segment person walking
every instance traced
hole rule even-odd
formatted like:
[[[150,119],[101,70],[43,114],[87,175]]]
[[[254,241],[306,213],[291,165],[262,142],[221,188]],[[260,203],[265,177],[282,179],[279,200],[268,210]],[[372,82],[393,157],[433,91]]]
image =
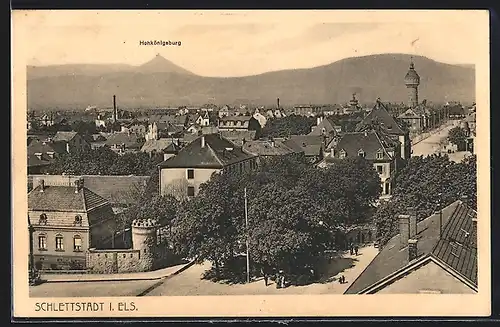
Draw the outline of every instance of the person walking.
[[[267,271],[267,269],[263,268],[261,268],[261,272],[263,276],[266,288],[268,285],[268,281],[269,277]]]
[[[354,248],[355,254],[357,256],[358,256],[358,252],[359,248],[357,243]]]
[[[278,272],[276,276],[276,287],[277,289],[281,288],[281,282],[282,274],[282,270],[278,271]]]
[[[352,241],[350,244],[350,254],[353,255],[354,253],[354,249]]]

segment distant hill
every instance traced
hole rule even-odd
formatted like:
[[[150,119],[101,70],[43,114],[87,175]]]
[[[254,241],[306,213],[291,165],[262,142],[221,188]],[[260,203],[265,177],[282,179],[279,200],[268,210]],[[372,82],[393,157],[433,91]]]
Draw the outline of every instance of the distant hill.
[[[36,67],[28,70],[28,104],[31,109],[50,108],[86,108],[89,104],[104,107],[111,107],[112,95],[116,94],[118,106],[122,108],[138,108],[185,105],[200,105],[206,103],[230,104],[249,103],[267,105],[275,104],[278,96],[284,106],[302,103],[346,103],[355,92],[361,102],[372,103],[378,97],[387,102],[401,102],[407,100],[407,92],[403,80],[410,62],[410,55],[402,54],[383,54],[344,59],[327,65],[306,69],[285,70],[244,77],[206,77],[195,75],[175,65],[163,57],[158,56],[142,66],[137,67],[122,65],[83,65]],[[475,101],[475,74],[474,67],[441,63],[424,57],[414,57],[415,68],[420,76],[419,98],[435,102],[455,101],[470,102]]]

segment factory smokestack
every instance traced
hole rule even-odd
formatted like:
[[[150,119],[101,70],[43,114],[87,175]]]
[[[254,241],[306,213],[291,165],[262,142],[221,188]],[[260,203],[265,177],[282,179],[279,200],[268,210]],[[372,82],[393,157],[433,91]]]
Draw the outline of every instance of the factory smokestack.
[[[281,108],[280,107],[280,100],[281,99],[277,98],[277,109]]]
[[[113,121],[116,122],[117,118],[116,100],[116,95],[113,95]]]

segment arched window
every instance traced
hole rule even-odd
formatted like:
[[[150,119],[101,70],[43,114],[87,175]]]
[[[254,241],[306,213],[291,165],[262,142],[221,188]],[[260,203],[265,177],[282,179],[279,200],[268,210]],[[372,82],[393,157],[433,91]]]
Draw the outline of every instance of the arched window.
[[[44,213],[42,213],[39,218],[39,224],[42,225],[46,225],[47,223],[47,215]]]
[[[376,154],[376,158],[379,160],[383,159],[383,151],[380,149],[379,149]]]
[[[47,250],[47,238],[45,234],[40,234],[38,237],[38,248],[43,251]]]
[[[77,235],[76,234],[73,238],[74,252],[81,252],[82,250],[82,240],[81,236]]]
[[[365,158],[363,157],[365,157],[365,153],[361,148],[358,152],[358,156]]]
[[[55,238],[56,247],[56,251],[64,251],[64,239],[62,235],[61,234],[57,234]]]

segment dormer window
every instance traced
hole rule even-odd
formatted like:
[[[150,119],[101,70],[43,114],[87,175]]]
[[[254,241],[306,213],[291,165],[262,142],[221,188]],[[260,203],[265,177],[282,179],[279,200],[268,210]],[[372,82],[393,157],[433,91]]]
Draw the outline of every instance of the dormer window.
[[[75,216],[74,225],[78,225],[81,226],[82,224],[82,217],[81,215],[77,215]]]
[[[55,159],[54,158],[55,153],[53,152],[47,152],[47,154],[51,159]]]
[[[345,158],[347,154],[346,153],[344,149],[343,149],[338,153],[340,154],[340,158]]]
[[[376,154],[376,159],[380,160],[383,159],[383,154],[382,150],[379,149]]]
[[[39,220],[39,224],[42,225],[47,225],[47,215],[44,213],[40,215]]]
[[[365,158],[363,157],[365,157],[365,153],[361,148],[358,152],[358,156]]]
[[[41,160],[42,158],[42,153],[37,153],[33,154],[39,159],[37,160]]]

